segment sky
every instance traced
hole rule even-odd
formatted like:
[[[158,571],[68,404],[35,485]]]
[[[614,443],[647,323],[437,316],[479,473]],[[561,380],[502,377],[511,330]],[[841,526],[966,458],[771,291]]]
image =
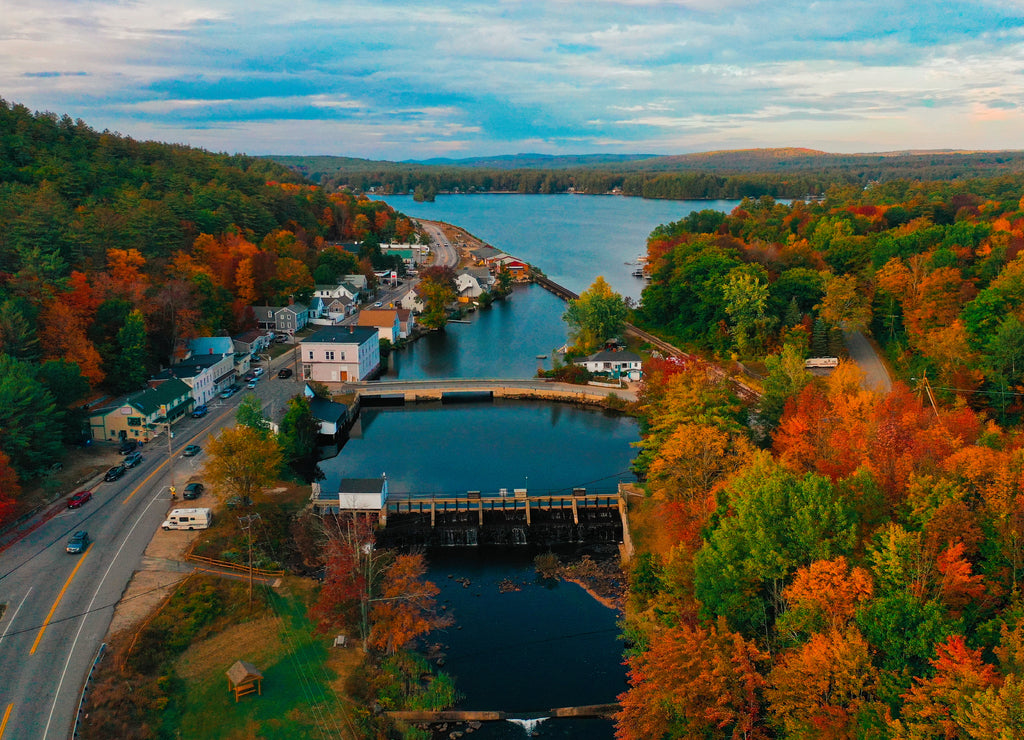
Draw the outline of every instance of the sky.
[[[222,151],[255,154],[322,154],[395,160],[511,154],[678,153],[764,147],[806,147],[833,152],[870,152],[923,149],[1024,149],[1024,0],[811,0],[579,0],[393,1],[363,0],[0,0],[0,97],[35,110],[71,115],[98,130]]]

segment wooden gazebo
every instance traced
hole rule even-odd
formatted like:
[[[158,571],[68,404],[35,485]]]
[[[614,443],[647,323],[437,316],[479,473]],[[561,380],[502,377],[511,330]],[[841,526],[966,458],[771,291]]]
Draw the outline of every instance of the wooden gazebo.
[[[263,676],[253,665],[239,659],[230,667],[226,673],[228,680],[229,691],[234,691],[236,703],[241,696],[254,692],[261,696],[261,684]]]

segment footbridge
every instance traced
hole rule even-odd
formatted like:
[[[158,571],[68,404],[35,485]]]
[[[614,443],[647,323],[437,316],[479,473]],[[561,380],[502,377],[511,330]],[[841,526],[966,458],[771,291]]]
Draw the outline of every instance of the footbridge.
[[[369,381],[347,384],[347,388],[354,391],[360,405],[367,405],[368,401],[376,400],[385,403],[389,401],[416,402],[469,400],[475,397],[486,396],[493,398],[520,399],[535,399],[586,404],[604,404],[613,395],[625,401],[636,401],[635,392],[610,384],[576,385],[537,379],[452,379]]]

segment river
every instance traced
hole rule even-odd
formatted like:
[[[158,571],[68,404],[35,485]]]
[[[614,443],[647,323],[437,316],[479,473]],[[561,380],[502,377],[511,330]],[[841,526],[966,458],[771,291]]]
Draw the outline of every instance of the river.
[[[605,608],[575,584],[537,579],[532,563],[533,551],[476,549],[430,551],[428,577],[441,588],[439,600],[456,624],[430,640],[444,644],[446,665],[465,697],[458,708],[500,710],[520,714],[521,722],[488,723],[468,737],[483,740],[537,736],[578,740],[609,740],[614,737],[614,723],[604,720],[546,720],[536,724],[549,708],[611,702],[627,687],[615,612]],[[574,487],[607,488],[626,477],[639,433],[635,421],[621,415],[567,405],[512,401],[453,405],[435,404],[388,409],[365,409],[352,437],[336,457],[321,463],[329,487],[343,477],[374,477],[386,472],[393,491],[440,492],[525,487],[534,492]],[[646,237],[654,227],[703,208],[732,209],[736,201],[653,201],[631,198],[561,195],[438,195],[436,203],[416,203],[409,197],[387,197],[387,202],[408,215],[452,223],[535,265],[572,290],[583,291],[601,273],[621,293],[638,299],[642,283],[629,274],[633,268],[625,264],[644,251]],[[467,324],[453,324],[392,354],[388,377],[419,378],[472,377],[528,377],[535,374],[540,356],[565,343],[564,303],[537,286],[518,286],[508,300],[469,315]]]

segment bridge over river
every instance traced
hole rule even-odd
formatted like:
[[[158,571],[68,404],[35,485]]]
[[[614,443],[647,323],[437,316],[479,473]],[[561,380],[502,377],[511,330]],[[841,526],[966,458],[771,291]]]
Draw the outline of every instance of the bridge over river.
[[[636,392],[611,384],[598,384],[578,385],[551,381],[540,378],[528,379],[440,379],[350,382],[345,387],[354,391],[359,402],[364,403],[371,399],[383,400],[400,398],[407,402],[456,400],[485,395],[494,398],[532,399],[589,404],[604,404],[611,395],[628,402],[636,401]]]

